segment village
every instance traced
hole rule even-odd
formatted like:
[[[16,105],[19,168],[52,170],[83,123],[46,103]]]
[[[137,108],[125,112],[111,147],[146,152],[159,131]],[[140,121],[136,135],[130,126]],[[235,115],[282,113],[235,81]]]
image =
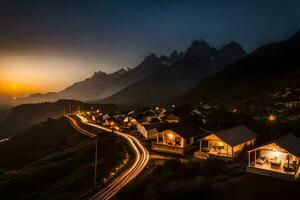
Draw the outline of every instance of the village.
[[[103,112],[99,109],[96,110],[92,108],[88,111],[77,111],[80,115],[85,117],[88,122],[100,125],[115,131],[122,131],[131,134],[140,140],[150,153],[152,158],[159,158],[155,164],[159,165],[167,159],[192,160],[209,160],[213,159],[234,162],[238,159],[242,159],[247,161],[244,167],[245,172],[289,181],[294,181],[298,179],[300,171],[299,165],[300,159],[300,139],[291,133],[280,136],[274,136],[272,131],[266,135],[261,128],[258,132],[247,126],[257,122],[244,118],[236,109],[231,109],[221,115],[219,109],[213,106],[205,104],[201,104],[196,108],[185,106],[177,107],[171,104],[169,108],[159,107],[136,109],[128,112],[120,113],[115,113]],[[271,115],[267,116],[266,121],[271,124],[277,120],[275,115]],[[228,123],[232,118],[227,115],[236,116],[237,120],[233,123]],[[219,122],[216,116],[221,119],[219,125],[215,125]]]

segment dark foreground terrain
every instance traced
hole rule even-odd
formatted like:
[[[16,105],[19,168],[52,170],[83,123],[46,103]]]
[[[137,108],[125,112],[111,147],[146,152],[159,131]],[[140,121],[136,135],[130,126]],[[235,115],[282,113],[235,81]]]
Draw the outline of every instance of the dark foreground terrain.
[[[60,118],[55,120],[51,119],[27,129],[23,132],[15,136],[8,141],[0,144],[0,199],[83,199],[90,195],[94,188],[94,141],[80,134],[70,126],[68,121],[64,118]],[[124,160],[130,160],[127,145],[124,141],[108,134],[98,132],[99,137],[98,144],[99,153],[98,162],[98,187],[104,184],[105,179],[112,178],[111,174]],[[126,165],[120,170],[124,170],[127,166]]]
[[[123,193],[119,194],[118,199],[199,199],[203,200],[208,199],[220,199],[237,200],[241,199],[252,200],[263,200],[267,199],[271,200],[295,200],[300,198],[299,182],[288,182],[261,176],[245,173],[245,166],[246,164],[244,160],[239,160],[234,162],[230,161],[212,160],[202,161],[193,159],[186,162],[181,162],[178,160],[170,160],[162,165],[154,166],[150,171],[150,168],[133,184]],[[151,164],[154,165],[153,160]]]

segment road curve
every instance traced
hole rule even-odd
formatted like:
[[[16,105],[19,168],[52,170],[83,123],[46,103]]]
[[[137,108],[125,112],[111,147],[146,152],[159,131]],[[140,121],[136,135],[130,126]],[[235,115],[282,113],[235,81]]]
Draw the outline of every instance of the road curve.
[[[96,135],[87,131],[83,129],[79,126],[77,121],[70,116],[69,115],[65,115],[66,118],[69,119],[70,123],[74,129],[75,128],[79,133],[80,131],[80,133],[92,138],[96,137]]]
[[[95,194],[91,199],[92,200],[107,200],[112,198],[113,197],[123,188],[131,181],[140,174],[147,164],[150,158],[149,153],[146,148],[142,145],[140,141],[133,136],[119,131],[114,131],[114,135],[115,134],[122,137],[127,140],[130,145],[132,148],[136,155],[135,160],[132,166],[118,177],[115,179],[108,185],[103,189]],[[106,128],[101,126],[90,123],[89,124],[86,120],[85,121],[83,116],[77,115],[81,120],[84,123],[91,126],[102,130],[111,133],[111,129]],[[85,131],[82,133],[87,135],[86,131],[79,127],[77,122],[72,117],[66,116],[72,121],[73,119],[76,123],[71,122],[75,126],[76,130]]]

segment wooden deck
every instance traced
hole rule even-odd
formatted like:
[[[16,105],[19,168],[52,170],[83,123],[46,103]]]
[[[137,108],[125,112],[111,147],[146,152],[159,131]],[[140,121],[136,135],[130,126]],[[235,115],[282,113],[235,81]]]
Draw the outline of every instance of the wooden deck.
[[[294,173],[287,173],[280,169],[270,169],[270,167],[262,165],[258,166],[258,164],[256,167],[252,166],[248,166],[247,168],[247,172],[250,173],[266,176],[275,178],[290,181],[295,181],[295,177]]]
[[[196,157],[202,159],[215,158],[227,160],[231,160],[233,159],[232,157],[228,157],[227,154],[220,154],[213,152],[205,152],[195,151],[194,153],[194,157]]]
[[[185,146],[187,147],[174,146],[166,144],[159,143],[155,142],[153,142],[152,145],[151,149],[155,151],[163,152],[168,153],[180,154],[182,155],[187,152],[193,149],[193,145]]]
[[[209,156],[207,152],[205,152],[195,151],[194,153],[194,157],[202,159],[208,159]]]

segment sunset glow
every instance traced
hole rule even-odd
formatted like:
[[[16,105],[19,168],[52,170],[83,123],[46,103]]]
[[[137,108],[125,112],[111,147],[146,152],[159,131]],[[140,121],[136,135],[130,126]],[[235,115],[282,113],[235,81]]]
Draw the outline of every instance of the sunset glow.
[[[2,55],[0,58],[0,72],[1,76],[0,81],[0,97],[2,96],[15,97],[27,95],[33,93],[40,92],[59,91],[70,85],[74,82],[79,81],[91,75],[93,71],[84,70],[80,70],[79,67],[89,64],[75,62],[69,58],[61,58],[57,56],[31,55]]]

